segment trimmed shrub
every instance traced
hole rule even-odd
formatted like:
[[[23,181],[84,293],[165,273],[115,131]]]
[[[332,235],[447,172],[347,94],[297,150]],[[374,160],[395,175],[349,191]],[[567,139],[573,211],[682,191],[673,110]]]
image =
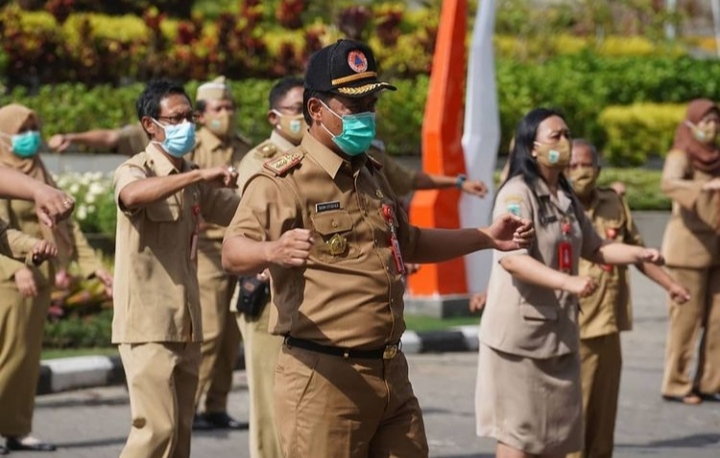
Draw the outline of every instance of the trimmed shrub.
[[[677,125],[684,119],[687,107],[685,104],[670,104],[664,105],[658,104],[641,103],[627,106],[610,106],[603,110],[598,117],[598,122],[605,132],[607,137],[607,142],[603,149],[604,156],[608,162],[615,165],[634,166],[644,164],[652,157],[664,157],[671,146]]]

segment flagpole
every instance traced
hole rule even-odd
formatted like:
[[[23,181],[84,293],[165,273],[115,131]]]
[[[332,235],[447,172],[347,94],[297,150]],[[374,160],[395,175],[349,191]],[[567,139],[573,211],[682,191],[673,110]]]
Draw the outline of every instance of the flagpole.
[[[494,198],[494,185],[493,180],[500,137],[500,125],[495,74],[495,63],[493,45],[493,38],[496,9],[496,0],[481,0],[476,17],[469,57],[465,108],[464,131],[462,141],[468,178],[483,181],[488,187],[489,193],[482,199],[464,194],[460,202],[460,215],[463,228],[485,226],[490,223]],[[471,293],[481,292],[486,289],[489,278],[493,254],[491,249],[471,254],[465,258],[468,288]]]

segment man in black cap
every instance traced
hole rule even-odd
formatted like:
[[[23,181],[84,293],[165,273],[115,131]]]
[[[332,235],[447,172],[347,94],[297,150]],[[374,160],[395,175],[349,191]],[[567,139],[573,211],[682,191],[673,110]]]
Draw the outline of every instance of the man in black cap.
[[[398,345],[405,326],[403,318],[403,284],[404,262],[440,262],[484,248],[507,250],[528,246],[534,233],[530,223],[508,214],[484,229],[435,230],[412,227],[384,175],[380,164],[365,154],[375,136],[375,105],[379,91],[396,88],[378,80],[376,63],[370,48],[359,42],[342,40],[313,54],[307,68],[302,110],[309,129],[299,146],[264,164],[264,170],[250,178],[244,190],[240,206],[226,233],[223,248],[223,266],[232,273],[250,275],[269,269],[272,292],[270,331],[285,338],[276,369],[274,405],[281,445],[286,458],[327,457],[428,457],[428,449],[420,407],[409,382],[407,362]]]

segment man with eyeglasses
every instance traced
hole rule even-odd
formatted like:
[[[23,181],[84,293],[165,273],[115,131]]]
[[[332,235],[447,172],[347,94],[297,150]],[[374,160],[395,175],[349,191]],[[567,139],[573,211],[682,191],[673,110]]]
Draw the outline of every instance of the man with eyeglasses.
[[[240,333],[230,313],[230,302],[236,285],[236,277],[228,275],[221,266],[221,253],[224,227],[201,223],[198,244],[198,278],[200,286],[200,299],[204,340],[201,348],[202,360],[200,366],[198,388],[195,400],[198,410],[193,422],[193,429],[199,430],[220,429],[240,429],[247,426],[229,416],[227,412],[228,395],[232,387],[233,371],[237,361],[240,338]],[[236,128],[235,104],[229,86],[223,76],[198,86],[196,100],[197,123],[200,127],[197,133],[195,146],[188,159],[203,169],[221,166],[236,169],[250,148],[249,144],[238,135]],[[204,409],[199,405],[204,395]]]
[[[272,335],[268,330],[270,315],[268,281],[265,274],[253,276],[240,277],[239,301],[233,301],[238,326],[242,334],[250,400],[250,436],[249,445],[251,458],[283,458],[276,430],[273,403],[273,392],[275,368],[282,343],[282,337]],[[272,88],[269,94],[269,110],[266,117],[273,129],[269,138],[252,149],[243,159],[238,167],[238,187],[240,191],[251,176],[260,171],[264,163],[282,154],[299,145],[307,128],[303,115],[303,80],[295,77],[286,77],[277,82]]]
[[[203,221],[227,226],[239,203],[239,197],[233,188],[238,175],[225,165],[201,169],[184,158],[195,146],[194,112],[189,99],[181,85],[165,81],[154,81],[147,86],[137,101],[138,118],[150,141],[145,150],[136,154],[118,167],[113,177],[117,208],[114,304],[112,339],[118,345],[126,376],[131,406],[132,426],[121,458],[189,457],[191,430],[195,407],[201,344],[203,340],[198,279],[196,268],[200,227]]]

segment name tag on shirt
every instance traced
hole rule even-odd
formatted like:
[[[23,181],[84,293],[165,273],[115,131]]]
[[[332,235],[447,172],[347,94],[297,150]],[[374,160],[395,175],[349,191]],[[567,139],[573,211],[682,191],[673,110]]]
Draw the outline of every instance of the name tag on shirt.
[[[327,202],[319,203],[315,205],[316,209],[316,213],[320,213],[334,210],[338,210],[342,207],[341,206],[339,201],[334,201],[330,202]]]

